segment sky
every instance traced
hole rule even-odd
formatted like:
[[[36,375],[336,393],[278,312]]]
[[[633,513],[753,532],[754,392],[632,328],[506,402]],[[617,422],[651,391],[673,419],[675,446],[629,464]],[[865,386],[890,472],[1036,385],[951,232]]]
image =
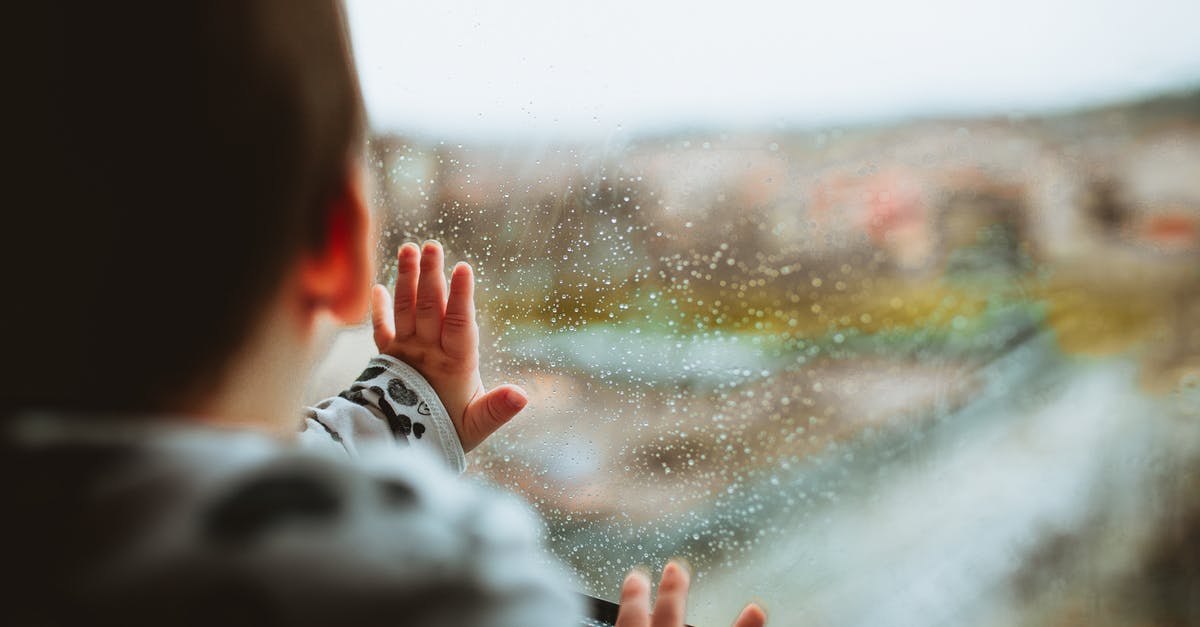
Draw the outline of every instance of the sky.
[[[370,120],[375,129],[444,139],[589,138],[692,127],[745,128],[821,127],[940,115],[1027,114],[1105,103],[1200,85],[1200,0],[839,0],[835,2],[744,0],[729,2],[630,0],[565,0],[427,1],[347,0],[351,29]]]

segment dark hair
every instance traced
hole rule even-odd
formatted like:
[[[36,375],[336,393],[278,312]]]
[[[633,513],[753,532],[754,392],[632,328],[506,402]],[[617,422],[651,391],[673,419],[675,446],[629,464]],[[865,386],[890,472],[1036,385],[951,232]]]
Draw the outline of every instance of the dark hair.
[[[342,7],[334,0],[156,0],[136,2],[54,2],[37,17],[46,32],[42,75],[30,81],[41,124],[28,151],[41,182],[18,210],[27,224],[19,229],[25,263],[10,302],[17,311],[15,371],[3,384],[5,411],[39,407],[97,412],[177,409],[182,395],[200,394],[215,384],[260,317],[283,276],[303,251],[323,245],[331,202],[345,183],[351,159],[363,149],[364,115]]]

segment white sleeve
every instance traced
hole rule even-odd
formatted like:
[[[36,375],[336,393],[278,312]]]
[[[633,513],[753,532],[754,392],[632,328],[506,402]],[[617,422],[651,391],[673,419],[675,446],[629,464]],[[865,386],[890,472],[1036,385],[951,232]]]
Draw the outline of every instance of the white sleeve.
[[[455,428],[444,406],[428,382],[412,367],[388,355],[376,355],[351,386],[336,397],[326,399],[307,409],[300,440],[304,447],[320,450],[340,449],[352,457],[360,457],[363,447],[396,446],[411,446],[427,450],[443,460],[452,471],[460,473],[466,469],[465,455]]]

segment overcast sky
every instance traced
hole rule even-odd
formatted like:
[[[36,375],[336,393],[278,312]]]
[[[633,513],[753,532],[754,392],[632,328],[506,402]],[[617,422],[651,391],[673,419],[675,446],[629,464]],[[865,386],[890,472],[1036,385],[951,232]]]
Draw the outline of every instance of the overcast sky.
[[[386,0],[349,0],[351,27],[370,117],[375,128],[449,139],[556,137],[582,138],[693,125],[740,127],[818,126],[933,114],[1024,113],[1092,104],[1200,84],[1200,0],[837,0],[832,2],[745,0],[726,2],[631,0],[531,0],[390,2]]]

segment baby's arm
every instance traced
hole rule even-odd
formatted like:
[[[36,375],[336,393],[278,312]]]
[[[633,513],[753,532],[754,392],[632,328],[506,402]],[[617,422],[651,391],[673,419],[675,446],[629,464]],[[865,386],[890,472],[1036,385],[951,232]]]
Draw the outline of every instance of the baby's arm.
[[[395,301],[380,284],[373,291],[373,321],[375,342],[380,352],[347,391],[308,409],[301,442],[312,448],[332,447],[356,455],[365,443],[392,442],[426,447],[445,459],[449,467],[460,472],[465,468],[465,454],[519,412],[527,402],[524,392],[514,385],[503,385],[485,392],[478,369],[478,330],[476,325],[471,268],[465,262],[454,267],[447,297],[441,246],[435,242],[427,242],[423,251],[413,244],[405,244],[399,251]]]
[[[371,359],[366,368],[350,386],[336,397],[326,399],[307,409],[300,440],[306,448],[346,453],[353,457],[360,457],[368,447],[410,446],[423,448],[444,460],[448,468],[461,473],[466,467],[465,455],[452,420],[438,396],[425,379],[410,366],[388,355],[378,355]]]

